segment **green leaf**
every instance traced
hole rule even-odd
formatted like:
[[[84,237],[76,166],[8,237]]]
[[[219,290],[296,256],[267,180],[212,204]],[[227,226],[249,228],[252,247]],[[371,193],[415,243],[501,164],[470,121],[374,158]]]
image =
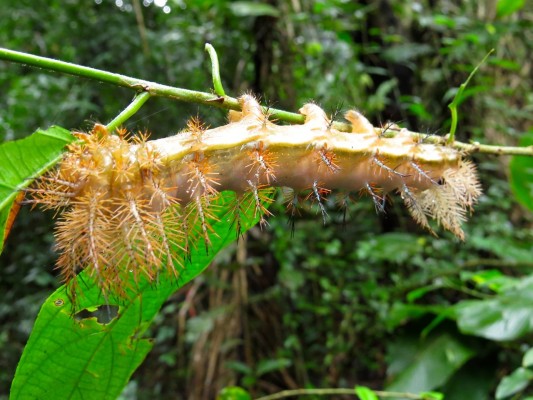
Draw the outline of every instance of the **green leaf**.
[[[409,304],[399,302],[395,302],[390,309],[387,320],[387,325],[388,329],[392,329],[400,325],[404,324],[410,320],[417,319],[428,314],[434,314],[436,315],[447,314],[448,307],[441,305],[431,305]]]
[[[496,58],[492,60],[491,60],[490,64],[498,67],[504,69],[511,71],[519,71],[521,67],[520,63],[517,62],[512,60],[504,59],[500,58]]]
[[[433,390],[443,384],[467,361],[476,353],[451,334],[445,333],[439,335],[431,336],[427,339],[422,341],[415,338],[406,337],[397,339],[389,348],[389,355],[390,361],[388,374],[393,377],[391,384],[387,386],[387,390],[417,392]]]
[[[514,13],[522,9],[525,4],[525,0],[499,0],[497,4],[497,17],[504,17]]]
[[[245,390],[240,387],[235,386],[231,387],[227,387],[222,389],[217,397],[217,400],[251,400],[252,398],[250,394]]]
[[[425,55],[432,54],[436,49],[428,44],[410,43],[401,43],[388,48],[383,52],[382,56],[385,60],[396,63],[405,63],[413,60],[417,58]]]
[[[524,156],[513,156],[510,162],[510,182],[511,188],[516,199],[523,206],[533,212],[533,158]],[[521,146],[533,146],[533,130],[521,138],[520,143]]]
[[[438,284],[433,284],[417,288],[407,293],[406,298],[406,299],[408,303],[412,303],[422,297],[426,294],[434,290],[440,289],[441,285],[437,283]]]
[[[473,282],[477,288],[488,288],[496,293],[503,292],[509,288],[516,285],[520,280],[521,278],[504,275],[500,270],[494,269],[490,269],[475,272],[467,271],[462,271],[460,275],[462,282]]]
[[[418,394],[425,400],[443,400],[444,398],[444,394],[439,392],[431,391],[427,392],[422,392]]]
[[[356,386],[355,388],[355,392],[357,396],[358,396],[360,400],[379,400],[378,396],[376,395],[374,391],[367,387],[361,386]]]
[[[285,368],[290,367],[292,364],[291,360],[286,358],[281,358],[279,359],[275,359],[261,360],[258,364],[256,374],[258,377],[267,373],[271,372]]]
[[[368,240],[360,242],[356,251],[358,259],[380,263],[383,262],[391,262],[399,265],[410,261],[416,255],[423,251],[424,247],[427,243],[426,238],[416,236],[405,233],[388,233],[377,236],[373,236]]]
[[[429,112],[424,104],[418,103],[412,103],[408,105],[408,110],[416,116],[423,120],[427,121],[431,121],[433,119],[433,115]]]
[[[87,282],[87,287],[83,287],[77,311],[85,310],[86,318],[72,318],[72,306],[64,286],[51,295],[42,307],[16,372],[11,391],[11,399],[47,398],[62,399],[115,399],[120,393],[130,377],[152,347],[151,341],[142,337],[168,296],[202,272],[220,250],[236,239],[237,233],[227,212],[236,199],[234,192],[224,192],[213,206],[215,220],[212,224],[211,246],[208,253],[201,244],[191,252],[191,260],[177,280],[162,276],[157,284],[146,282],[139,283],[138,291],[131,293],[128,299],[108,299],[109,305],[118,308],[118,315],[106,323],[98,320],[90,311],[104,307],[107,301],[102,298],[99,288],[82,272],[80,281]],[[252,216],[254,207],[248,207],[247,215],[242,215],[242,230],[250,229],[258,220]]]
[[[496,390],[496,398],[497,400],[506,398],[526,388],[533,379],[533,371],[525,368],[520,367],[514,371],[511,375],[504,377],[499,384]]]
[[[481,357],[478,357],[466,363],[460,370],[459,369],[441,390],[446,394],[446,399],[461,400],[486,400],[491,398],[496,383],[497,363]]]
[[[20,190],[30,184],[32,180],[43,173],[58,162],[65,146],[75,140],[68,130],[57,126],[53,126],[46,130],[39,130],[24,139],[2,143],[0,149],[0,253],[3,248],[6,226],[11,209]]]
[[[277,8],[265,3],[261,3],[241,1],[236,1],[238,2],[233,2],[229,5],[230,9],[235,16],[242,17],[251,17],[264,16],[279,17],[280,14]]]
[[[433,17],[433,21],[435,25],[438,25],[446,27],[452,29],[456,27],[457,23],[456,19],[450,17],[445,15],[434,15]]]
[[[522,243],[513,238],[499,236],[491,236],[483,237],[477,236],[472,238],[470,244],[478,250],[484,250],[496,255],[503,260],[523,262],[530,262],[533,258],[533,249],[528,242]]]
[[[515,286],[491,299],[485,300],[466,300],[459,303],[455,306],[457,323],[462,333],[479,336],[492,340],[501,341],[514,340],[533,332],[533,310],[530,305],[533,304],[533,276],[530,276]]]
[[[240,361],[234,360],[230,360],[225,363],[226,368],[228,368],[234,371],[244,375],[253,375],[253,371],[251,367],[250,367],[245,363]]]
[[[533,366],[533,347],[529,349],[528,349],[525,354],[522,361],[522,366],[525,368]]]

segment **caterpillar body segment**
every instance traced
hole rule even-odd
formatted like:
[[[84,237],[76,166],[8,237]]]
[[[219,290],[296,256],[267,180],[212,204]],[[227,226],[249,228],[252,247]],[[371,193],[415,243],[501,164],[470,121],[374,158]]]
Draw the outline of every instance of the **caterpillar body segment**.
[[[325,201],[331,191],[344,193],[342,204],[352,200],[351,193],[364,193],[372,197],[377,212],[383,212],[386,198],[395,193],[399,195],[416,221],[433,233],[428,219],[435,219],[439,225],[463,239],[462,225],[481,193],[474,165],[455,149],[439,145],[420,143],[401,130],[393,139],[379,135],[369,121],[357,111],[348,111],[345,116],[352,125],[352,132],[337,131],[322,109],[314,104],[306,104],[299,110],[305,117],[304,125],[279,125],[271,122],[253,96],[241,96],[242,112],[230,111],[228,125],[208,129],[195,118],[190,121],[184,131],[165,139],[147,140],[147,135],[127,139],[127,134],[110,135],[102,125],[96,125],[91,134],[74,133],[81,141],[71,145],[57,169],[38,180],[31,192],[34,201],[49,209],[62,210],[56,229],[57,248],[60,253],[58,267],[67,283],[74,280],[79,269],[88,268],[104,292],[122,294],[133,273],[136,282],[142,277],[153,282],[163,270],[173,277],[178,277],[192,247],[200,245],[210,246],[211,222],[215,214],[213,200],[221,191],[230,190],[238,194],[233,220],[239,227],[243,207],[252,207],[261,224],[266,225],[267,206],[271,199],[266,193],[281,187],[287,195],[288,212],[294,216],[301,201],[315,203],[325,223],[327,216]]]

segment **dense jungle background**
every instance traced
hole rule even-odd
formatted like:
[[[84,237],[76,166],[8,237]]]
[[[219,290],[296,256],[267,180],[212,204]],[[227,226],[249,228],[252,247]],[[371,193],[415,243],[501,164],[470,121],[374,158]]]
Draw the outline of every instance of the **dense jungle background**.
[[[342,214],[334,204],[328,204],[330,220],[326,226],[314,210],[305,211],[295,220],[292,234],[281,199],[274,204],[267,229],[253,228],[243,239],[222,253],[207,272],[170,298],[149,332],[157,344],[126,388],[122,399],[213,399],[224,386],[240,385],[255,397],[293,388],[368,386],[372,388],[414,392],[438,390],[451,399],[526,398],[533,395],[533,352],[533,304],[532,191],[517,194],[510,191],[514,181],[533,184],[533,162],[502,157],[474,154],[485,193],[465,229],[467,238],[464,244],[442,230],[437,238],[415,225],[398,201],[389,203],[385,214],[376,215],[372,201],[363,197]],[[39,6],[32,0],[4,0],[0,9],[0,46],[189,89],[208,91],[212,87],[209,61],[203,45],[210,41],[219,53],[223,83],[228,94],[257,93],[266,104],[293,111],[311,99],[334,115],[356,106],[376,125],[392,120],[415,131],[445,134],[451,125],[448,106],[460,85],[491,48],[496,50],[470,83],[460,109],[458,140],[506,145],[533,144],[533,3],[522,0],[392,0],[370,1],[318,0],[274,0],[252,2],[159,0],[51,0]],[[88,130],[94,122],[108,122],[130,102],[133,92],[116,87],[0,61],[0,140],[13,140],[54,124],[69,128]],[[59,285],[54,268],[53,215],[24,208],[20,213],[0,261],[0,398],[6,400],[15,369],[42,301]],[[198,114],[210,126],[225,123],[225,113],[217,109],[153,98],[128,124],[129,129],[152,132],[152,138],[173,135],[184,127],[189,116]]]

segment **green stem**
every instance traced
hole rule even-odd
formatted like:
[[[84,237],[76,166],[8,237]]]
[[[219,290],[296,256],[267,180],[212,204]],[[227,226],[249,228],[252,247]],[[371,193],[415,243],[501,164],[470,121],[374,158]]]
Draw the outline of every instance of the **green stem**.
[[[480,142],[466,143],[455,141],[448,146],[450,146],[466,153],[483,153],[501,156],[502,155],[510,155],[533,156],[533,146],[504,146],[479,144]],[[448,144],[446,137],[441,136],[424,134],[407,130],[402,131],[424,143],[439,144],[443,145]],[[390,127],[381,135],[385,137],[394,137],[399,133],[401,129],[394,127]],[[378,128],[378,133],[383,131]]]
[[[447,142],[448,144],[452,144],[454,142],[455,138],[455,134],[457,127],[458,121],[458,117],[457,106],[455,102],[453,102],[447,107],[449,107],[451,115],[451,122],[450,131]]]
[[[274,400],[288,397],[318,395],[351,395],[356,396],[354,389],[334,388],[329,389],[304,389],[286,390],[270,395],[258,398],[255,400]],[[415,400],[423,400],[428,398],[421,395],[411,393],[380,391],[373,391],[376,395],[382,398],[395,398]]]
[[[113,132],[116,128],[120,126],[140,109],[145,102],[151,97],[150,93],[145,91],[138,94],[133,100],[127,108],[126,108],[117,116],[110,122],[106,125],[109,132]]]
[[[177,88],[153,82],[83,66],[48,58],[0,48],[0,59],[8,60],[36,67],[91,79],[135,90],[140,90],[148,92],[152,95],[183,101],[198,103],[227,109],[240,110],[240,105],[237,99],[229,97],[224,98],[223,102],[219,101],[217,96],[213,94]]]
[[[458,117],[457,108],[462,98],[462,95],[466,87],[470,81],[476,73],[479,68],[494,51],[492,48],[485,56],[482,60],[472,71],[465,82],[461,84],[452,102],[448,106],[450,110],[451,114],[451,123],[450,132],[447,139],[446,144],[453,144],[455,139],[455,135],[458,122]]]
[[[160,84],[127,76],[48,58],[10,50],[0,47],[0,59],[21,63],[36,67],[100,81],[114,85],[147,92],[151,95],[182,101],[197,103],[224,109],[242,110],[237,98],[226,96],[221,98],[215,94],[188,90]],[[484,145],[476,143],[470,144],[453,141],[450,145],[455,148],[469,152],[478,152],[499,155],[516,155],[533,156],[533,146],[523,147],[498,146]],[[295,124],[302,124],[305,119],[303,115],[282,110],[263,107],[268,112],[272,119]],[[424,142],[442,144],[446,142],[441,136],[427,135],[415,132],[408,132],[414,137],[421,138]],[[334,122],[333,127],[341,131],[350,132],[352,127],[346,123]],[[397,130],[391,129],[376,128],[376,132],[388,136],[397,134]]]
[[[217,95],[222,97],[226,96],[225,92],[223,88],[220,76],[218,57],[216,52],[214,48],[210,43],[205,43],[205,49],[209,54],[211,60],[212,70],[212,75],[214,90]]]

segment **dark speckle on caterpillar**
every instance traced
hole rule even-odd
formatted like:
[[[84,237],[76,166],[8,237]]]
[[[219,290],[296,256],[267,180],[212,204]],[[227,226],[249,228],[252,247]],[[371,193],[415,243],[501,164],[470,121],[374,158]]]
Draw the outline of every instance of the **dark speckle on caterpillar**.
[[[190,236],[201,237],[208,248],[213,199],[223,190],[230,190],[254,204],[256,214],[263,224],[271,188],[283,186],[290,200],[304,191],[306,198],[318,204],[325,219],[324,198],[330,191],[364,192],[370,195],[378,210],[383,210],[384,199],[395,192],[399,195],[416,221],[431,231],[428,218],[433,218],[445,229],[464,240],[461,224],[481,194],[475,166],[452,147],[421,143],[402,132],[390,139],[379,135],[365,117],[355,111],[349,111],[345,117],[353,125],[352,133],[335,130],[323,110],[314,104],[306,104],[299,110],[306,118],[305,124],[280,126],[270,122],[255,99],[246,95],[241,98],[242,112],[230,112],[228,125],[206,130],[197,120],[191,120],[186,130],[172,137],[150,141],[143,135],[127,139],[125,133],[110,135],[102,125],[96,125],[90,134],[74,133],[80,140],[70,146],[58,168],[38,180],[30,191],[34,201],[46,208],[62,210],[56,228],[57,248],[59,252],[58,266],[66,282],[74,281],[80,268],[87,268],[105,293],[122,294],[132,271],[134,277],[153,280],[163,271],[177,278],[185,255],[191,247]]]

